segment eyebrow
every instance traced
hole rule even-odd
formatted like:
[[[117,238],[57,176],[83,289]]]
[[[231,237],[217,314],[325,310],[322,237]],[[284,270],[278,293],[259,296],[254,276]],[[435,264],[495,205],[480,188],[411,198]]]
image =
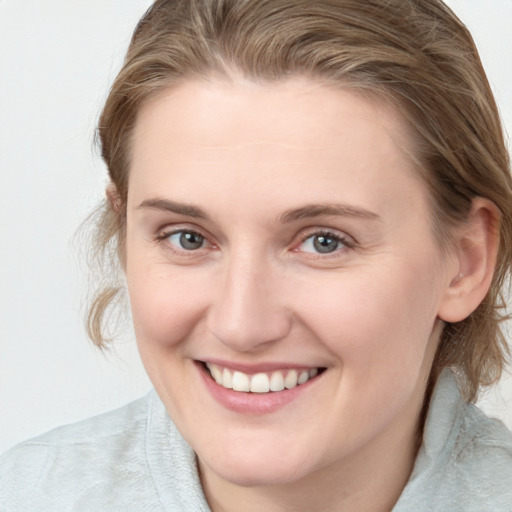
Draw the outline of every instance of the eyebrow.
[[[375,220],[381,217],[377,214],[365,209],[344,204],[328,204],[311,204],[285,211],[278,218],[278,222],[285,224],[299,220],[323,216],[340,216]],[[188,204],[175,202],[167,199],[155,198],[142,201],[137,207],[137,209],[153,209],[166,211],[199,219],[206,220],[210,220],[210,218],[201,208]]]
[[[288,223],[303,219],[311,218],[321,216],[340,216],[376,220],[380,219],[380,215],[365,209],[344,204],[329,204],[310,204],[299,208],[286,211],[279,217],[279,221],[283,223]]]
[[[195,206],[159,198],[153,198],[142,201],[137,207],[137,209],[153,209],[166,211],[199,219],[205,220],[209,220],[209,216],[201,209]]]

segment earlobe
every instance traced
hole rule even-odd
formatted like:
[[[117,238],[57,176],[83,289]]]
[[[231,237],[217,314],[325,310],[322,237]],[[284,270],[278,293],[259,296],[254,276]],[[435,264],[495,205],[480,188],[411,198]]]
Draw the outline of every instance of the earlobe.
[[[106,196],[109,203],[112,209],[116,214],[120,213],[122,206],[122,201],[120,195],[117,190],[117,188],[114,183],[110,182],[106,188]]]
[[[458,228],[454,244],[454,253],[457,264],[455,275],[449,277],[449,283],[439,311],[439,317],[446,322],[452,323],[462,321],[472,313],[484,299],[490,287],[495,268],[499,244],[499,226],[500,216],[498,208],[490,200],[478,197],[473,200],[467,222]]]

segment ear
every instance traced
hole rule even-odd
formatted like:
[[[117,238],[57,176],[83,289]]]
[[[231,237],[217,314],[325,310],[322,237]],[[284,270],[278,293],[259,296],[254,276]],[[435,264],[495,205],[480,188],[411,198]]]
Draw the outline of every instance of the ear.
[[[453,249],[456,263],[453,267],[452,275],[448,277],[450,281],[442,302],[438,315],[443,320],[451,323],[461,321],[468,317],[484,299],[490,287],[495,268],[499,244],[499,230],[500,214],[498,209],[492,201],[480,197],[473,199],[471,209],[467,221],[457,229]]]
[[[120,213],[122,206],[122,201],[120,195],[117,190],[117,188],[113,182],[109,182],[106,188],[106,196],[109,203],[112,209],[116,214]]]

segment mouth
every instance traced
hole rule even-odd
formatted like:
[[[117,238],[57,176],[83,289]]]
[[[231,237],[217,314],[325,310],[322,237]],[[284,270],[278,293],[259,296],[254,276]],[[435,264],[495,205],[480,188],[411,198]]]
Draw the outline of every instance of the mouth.
[[[274,393],[293,389],[306,383],[322,374],[327,369],[322,367],[304,368],[294,368],[280,369],[269,372],[260,372],[251,374],[236,370],[232,370],[217,364],[209,363],[202,363],[206,371],[215,382],[220,386],[224,388],[239,392],[264,394],[267,393]]]

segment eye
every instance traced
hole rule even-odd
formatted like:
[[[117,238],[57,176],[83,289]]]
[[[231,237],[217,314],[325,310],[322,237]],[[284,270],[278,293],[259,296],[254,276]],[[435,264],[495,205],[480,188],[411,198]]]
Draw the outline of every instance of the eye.
[[[165,239],[171,244],[176,247],[188,251],[193,251],[204,247],[205,243],[205,238],[201,235],[193,231],[187,231],[183,230],[181,231],[177,231],[173,233],[165,235]]]
[[[325,254],[329,254],[349,245],[343,237],[327,232],[323,233],[316,233],[303,240],[299,247],[299,250],[309,253]]]

